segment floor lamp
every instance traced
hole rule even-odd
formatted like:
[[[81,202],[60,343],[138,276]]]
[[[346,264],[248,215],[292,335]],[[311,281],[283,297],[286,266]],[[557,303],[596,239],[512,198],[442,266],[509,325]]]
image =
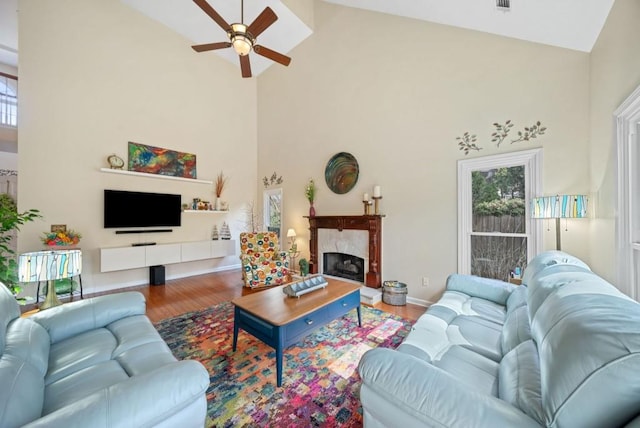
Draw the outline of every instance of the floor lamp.
[[[48,281],[47,286],[47,293],[44,301],[38,308],[42,310],[61,305],[56,293],[55,284],[54,280],[69,278],[80,275],[82,268],[82,254],[81,250],[50,250],[24,253],[19,256],[18,265],[18,278],[20,282],[31,282]]]
[[[560,218],[585,218],[587,214],[587,207],[588,199],[586,195],[557,195],[555,196],[537,197],[532,200],[531,218],[536,219],[555,219],[556,235],[556,249],[561,251],[561,241]]]

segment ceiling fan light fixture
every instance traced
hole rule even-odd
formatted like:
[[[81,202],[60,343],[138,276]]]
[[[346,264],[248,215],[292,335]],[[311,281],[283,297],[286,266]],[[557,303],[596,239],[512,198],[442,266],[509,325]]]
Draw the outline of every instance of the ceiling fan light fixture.
[[[248,27],[246,25],[239,23],[235,23],[231,25],[231,29],[229,32],[229,37],[231,41],[233,47],[237,54],[241,56],[244,56],[249,54],[255,41],[247,31]]]

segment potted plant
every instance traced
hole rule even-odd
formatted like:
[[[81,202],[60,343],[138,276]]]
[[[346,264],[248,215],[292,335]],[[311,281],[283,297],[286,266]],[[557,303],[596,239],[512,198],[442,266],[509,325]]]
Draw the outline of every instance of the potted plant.
[[[305,188],[305,196],[308,201],[310,205],[309,212],[309,217],[315,217],[315,213],[314,202],[316,195],[316,191],[317,189],[315,183],[313,179],[310,179]]]
[[[15,251],[12,246],[13,231],[18,231],[21,225],[42,217],[37,209],[31,209],[21,213],[18,212],[16,203],[11,196],[4,194],[0,194],[0,280],[15,296],[22,290],[19,284],[17,270],[17,264]]]
[[[218,211],[222,209],[222,205],[221,196],[227,181],[227,177],[224,176],[223,172],[220,172],[216,178],[214,185],[215,187],[215,196],[216,194],[215,209]]]

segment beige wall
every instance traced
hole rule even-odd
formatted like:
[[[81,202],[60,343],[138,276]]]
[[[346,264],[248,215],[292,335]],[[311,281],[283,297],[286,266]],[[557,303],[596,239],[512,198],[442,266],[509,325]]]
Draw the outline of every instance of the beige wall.
[[[596,218],[592,220],[590,233],[592,240],[590,261],[593,268],[610,280],[615,282],[616,277],[615,208],[615,181],[616,183],[614,128],[613,113],[640,83],[640,57],[638,50],[638,40],[640,40],[640,28],[637,24],[640,19],[640,3],[636,0],[616,0],[607,20],[606,24],[591,54],[590,61],[591,76],[590,81],[591,107],[590,111],[591,155],[591,186],[597,202]]]
[[[294,58],[290,67],[273,66],[257,79],[237,79],[238,69],[212,55],[194,54],[185,39],[114,0],[100,0],[20,1],[20,133],[21,209],[42,208],[46,219],[25,228],[20,237],[20,251],[40,248],[39,235],[53,223],[63,223],[84,233],[85,283],[97,290],[146,280],[146,270],[99,275],[98,248],[129,244],[131,240],[102,229],[102,188],[179,192],[186,199],[211,195],[210,186],[143,178],[126,178],[98,172],[108,154],[126,155],[126,141],[135,141],[198,154],[199,178],[212,178],[221,170],[231,177],[226,196],[233,210],[227,217],[235,236],[244,224],[244,205],[262,191],[260,178],[275,171],[284,178],[284,226],[297,228],[300,248],[307,254],[308,205],[302,191],[310,176],[321,186],[316,204],[318,214],[361,214],[361,195],[375,184],[382,185],[384,222],[384,278],[407,281],[411,297],[429,302],[441,293],[447,275],[456,270],[456,162],[464,157],[454,139],[466,131],[476,133],[484,149],[470,157],[538,147],[544,147],[544,193],[592,192],[597,218],[571,224],[563,234],[563,248],[587,260],[605,277],[613,276],[613,181],[611,113],[640,82],[638,60],[631,41],[639,38],[634,25],[640,14],[635,0],[617,0],[592,55],[459,29],[313,1],[314,34],[289,54]],[[325,162],[339,150],[352,152],[360,163],[360,178],[355,190],[345,195],[333,195],[324,183]],[[493,147],[489,137],[492,123],[511,119],[520,128],[539,120],[548,127],[547,135],[531,143]],[[184,226],[171,234],[140,237],[158,242],[207,239],[212,226],[223,221],[220,217],[184,217]],[[237,259],[169,267],[169,276],[233,265]],[[545,235],[545,248],[554,247],[554,226]],[[419,285],[421,276],[430,277],[431,285],[425,289]]]
[[[20,139],[19,146],[20,188],[20,209],[39,208],[45,220],[24,227],[19,243],[20,251],[40,249],[40,234],[54,224],[64,224],[84,234],[81,244],[84,258],[83,281],[89,292],[148,281],[148,272],[144,269],[107,274],[99,274],[99,247],[128,245],[137,241],[173,242],[210,239],[212,225],[228,221],[235,236],[244,223],[244,205],[256,197],[256,79],[239,79],[239,69],[213,55],[197,54],[190,48],[190,42],[167,28],[145,17],[117,0],[20,0]],[[183,215],[183,226],[165,234],[119,235],[102,227],[103,188],[183,194],[183,201],[197,197],[212,199],[212,185],[114,175],[100,172],[110,154],[115,153],[126,159],[128,140],[196,154],[198,178],[213,179],[221,170],[229,177],[228,188],[222,196],[230,203],[231,213],[223,215]],[[166,266],[169,277],[238,264],[237,256],[213,261]]]
[[[410,297],[431,302],[442,292],[446,276],[457,269],[456,162],[464,157],[454,139],[467,131],[477,133],[484,149],[470,157],[544,146],[544,188],[547,194],[589,191],[588,122],[589,59],[588,54],[350,8],[315,1],[315,33],[291,52],[292,62],[288,70],[272,67],[259,77],[258,94],[259,151],[258,177],[276,172],[284,176],[285,228],[295,227],[308,252],[307,203],[302,192],[307,179],[312,176],[320,186],[316,207],[317,214],[362,214],[361,194],[372,191],[374,183],[382,186],[382,210],[384,214],[383,277],[408,283]],[[332,194],[324,182],[324,169],[328,158],[340,151],[352,152],[360,163],[360,177],[355,189],[345,195]],[[541,120],[548,128],[547,135],[531,143],[495,147],[489,142],[493,122],[511,119],[520,128]],[[587,225],[581,224],[562,234],[565,249],[587,259],[588,255]],[[555,245],[553,230],[546,237],[547,248]],[[421,287],[421,277],[430,277],[430,287]]]

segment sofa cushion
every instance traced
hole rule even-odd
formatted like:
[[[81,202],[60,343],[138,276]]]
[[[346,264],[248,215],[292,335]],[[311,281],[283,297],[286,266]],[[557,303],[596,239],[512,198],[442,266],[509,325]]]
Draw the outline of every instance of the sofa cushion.
[[[417,320],[409,334],[401,346],[402,350],[423,360],[429,362],[440,359],[453,345],[460,345],[495,361],[499,361],[502,355],[500,338],[501,326],[505,316],[505,308],[491,301],[470,296],[460,292],[446,291],[439,301],[428,309],[426,313]]]
[[[458,346],[452,346],[438,360],[434,360],[432,364],[453,376],[469,388],[473,388],[480,392],[494,396],[498,396],[498,384],[499,364],[494,361],[464,347]]]
[[[0,353],[4,349],[6,330],[9,323],[20,316],[19,306],[13,296],[5,285],[0,281],[0,293],[3,293],[0,297]]]
[[[457,291],[473,297],[479,297],[483,299],[491,301],[500,305],[504,306],[510,294],[516,286],[499,280],[480,277],[472,275],[458,274],[451,274],[447,279],[446,289],[450,291]]]
[[[640,336],[638,329],[640,322],[640,305],[621,293],[614,287],[594,274],[590,277],[579,272],[580,280],[569,282],[557,289],[545,299],[532,321],[532,335],[537,344],[540,358],[542,395],[545,420],[549,427],[573,426],[588,427],[611,426],[621,426],[640,412],[640,382],[636,381],[640,368]]]
[[[529,316],[528,309],[526,306],[521,306],[516,309],[509,312],[505,321],[501,334],[501,346],[502,354],[505,355],[524,341],[531,339]]]
[[[502,357],[501,335],[502,325],[476,316],[459,316],[450,324],[449,329],[457,328],[460,335],[466,340],[467,344],[460,345],[480,354],[494,361],[499,362]]]
[[[4,337],[5,341],[3,353],[0,357],[0,426],[21,426],[39,417],[41,413],[44,397],[44,375],[47,369],[47,363],[49,351],[49,337],[47,333],[41,326],[26,319],[17,318],[7,325]],[[15,304],[15,298],[11,297]]]
[[[46,385],[84,369],[110,360],[113,352],[117,345],[116,341],[112,334],[105,328],[93,330],[74,336],[51,345],[49,361],[49,368],[45,379]]]
[[[578,266],[589,271],[589,266],[581,260],[576,257],[561,251],[553,250],[541,253],[529,262],[523,273],[522,284],[527,285],[528,286],[531,280],[540,272],[550,266],[559,265],[569,265]]]
[[[506,303],[506,307],[507,315],[512,311],[519,308],[519,307],[527,305],[528,289],[526,286],[523,285],[516,288],[510,295]]]
[[[116,361],[108,360],[82,369],[60,379],[47,385],[45,391],[45,398],[42,415],[46,415],[59,409],[77,402],[87,396],[110,386],[129,379],[128,375]]]
[[[544,270],[539,272],[531,281],[528,287],[528,301],[529,317],[532,323],[538,310],[545,300],[559,288],[564,286],[570,283],[592,279],[595,275],[589,270],[579,266],[573,265],[556,265],[548,267]]]
[[[543,424],[543,419],[540,378],[540,369],[537,350],[535,343],[530,339],[521,343],[508,353],[504,357],[500,364],[499,373],[499,397],[515,406],[539,422]]]

